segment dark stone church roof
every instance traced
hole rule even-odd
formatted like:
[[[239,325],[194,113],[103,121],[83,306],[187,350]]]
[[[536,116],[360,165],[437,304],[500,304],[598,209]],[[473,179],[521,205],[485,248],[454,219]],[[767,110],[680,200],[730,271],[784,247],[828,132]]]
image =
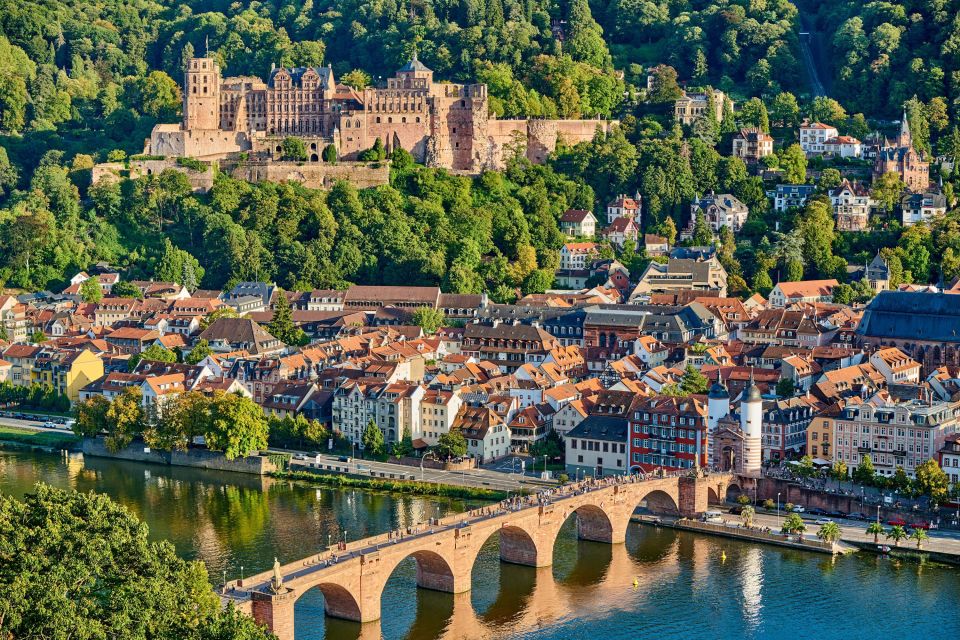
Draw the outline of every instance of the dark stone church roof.
[[[901,339],[953,343],[960,343],[960,295],[923,292],[881,291],[868,305],[857,331],[858,335],[875,338]]]

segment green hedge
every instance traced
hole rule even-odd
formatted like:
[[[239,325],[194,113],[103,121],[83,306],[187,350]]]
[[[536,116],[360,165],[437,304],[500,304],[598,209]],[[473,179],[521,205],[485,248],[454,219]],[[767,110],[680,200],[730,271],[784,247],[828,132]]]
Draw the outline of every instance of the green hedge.
[[[209,166],[203,162],[192,158],[182,157],[177,157],[177,163],[178,165],[197,172],[205,172]]]
[[[453,498],[498,501],[507,497],[507,492],[479,488],[411,481],[380,480],[353,477],[344,475],[320,474],[307,471],[288,471],[271,473],[271,477],[304,481],[334,488],[355,488],[411,495],[427,495]]]

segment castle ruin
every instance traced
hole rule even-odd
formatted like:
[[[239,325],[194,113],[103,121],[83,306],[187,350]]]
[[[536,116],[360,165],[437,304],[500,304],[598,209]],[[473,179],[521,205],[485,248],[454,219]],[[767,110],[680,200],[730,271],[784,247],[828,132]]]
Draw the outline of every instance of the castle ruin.
[[[598,128],[607,132],[612,122],[594,119],[578,120],[498,119],[489,114],[487,85],[434,82],[433,72],[415,57],[381,87],[369,87],[360,91],[336,82],[332,68],[273,68],[267,81],[251,77],[222,77],[218,63],[211,57],[190,59],[185,72],[182,123],[156,125],[144,150],[148,156],[185,157],[207,160],[224,159],[245,152],[251,160],[276,161],[282,158],[282,139],[291,136],[304,140],[308,163],[320,163],[325,146],[333,144],[342,160],[355,160],[379,138],[388,153],[399,147],[409,151],[418,162],[470,174],[502,167],[509,154],[522,151],[531,162],[540,163],[555,149],[559,138],[569,145],[592,139]]]

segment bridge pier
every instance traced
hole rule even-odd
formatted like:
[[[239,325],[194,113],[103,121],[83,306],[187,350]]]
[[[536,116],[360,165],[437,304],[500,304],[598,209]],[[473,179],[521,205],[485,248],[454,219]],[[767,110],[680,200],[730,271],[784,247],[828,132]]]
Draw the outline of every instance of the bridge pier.
[[[708,496],[710,481],[708,478],[698,478],[682,476],[678,478],[678,506],[680,514],[685,517],[694,517],[705,512],[708,508],[709,500],[709,494]]]
[[[295,640],[294,613],[294,605],[298,596],[293,589],[286,588],[280,593],[274,593],[255,591],[251,593],[251,608],[254,619],[273,633],[280,640]]]

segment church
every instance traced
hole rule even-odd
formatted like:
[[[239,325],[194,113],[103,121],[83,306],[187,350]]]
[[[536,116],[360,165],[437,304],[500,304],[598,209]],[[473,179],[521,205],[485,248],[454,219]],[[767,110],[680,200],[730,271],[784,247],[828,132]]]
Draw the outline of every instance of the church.
[[[358,90],[336,81],[332,67],[273,68],[266,81],[253,77],[223,77],[216,59],[208,56],[188,60],[183,87],[183,119],[179,124],[157,124],[146,145],[145,155],[215,160],[246,153],[250,160],[280,161],[284,137],[301,137],[307,150],[307,162],[320,163],[324,148],[333,144],[340,159],[355,160],[379,138],[388,153],[397,147],[407,150],[422,164],[470,173],[501,167],[516,147],[535,163],[543,162],[555,149],[558,140],[571,145],[592,139],[598,129],[607,132],[612,122],[601,120],[498,119],[489,112],[487,85],[435,82],[432,71],[415,56],[382,86]]]

